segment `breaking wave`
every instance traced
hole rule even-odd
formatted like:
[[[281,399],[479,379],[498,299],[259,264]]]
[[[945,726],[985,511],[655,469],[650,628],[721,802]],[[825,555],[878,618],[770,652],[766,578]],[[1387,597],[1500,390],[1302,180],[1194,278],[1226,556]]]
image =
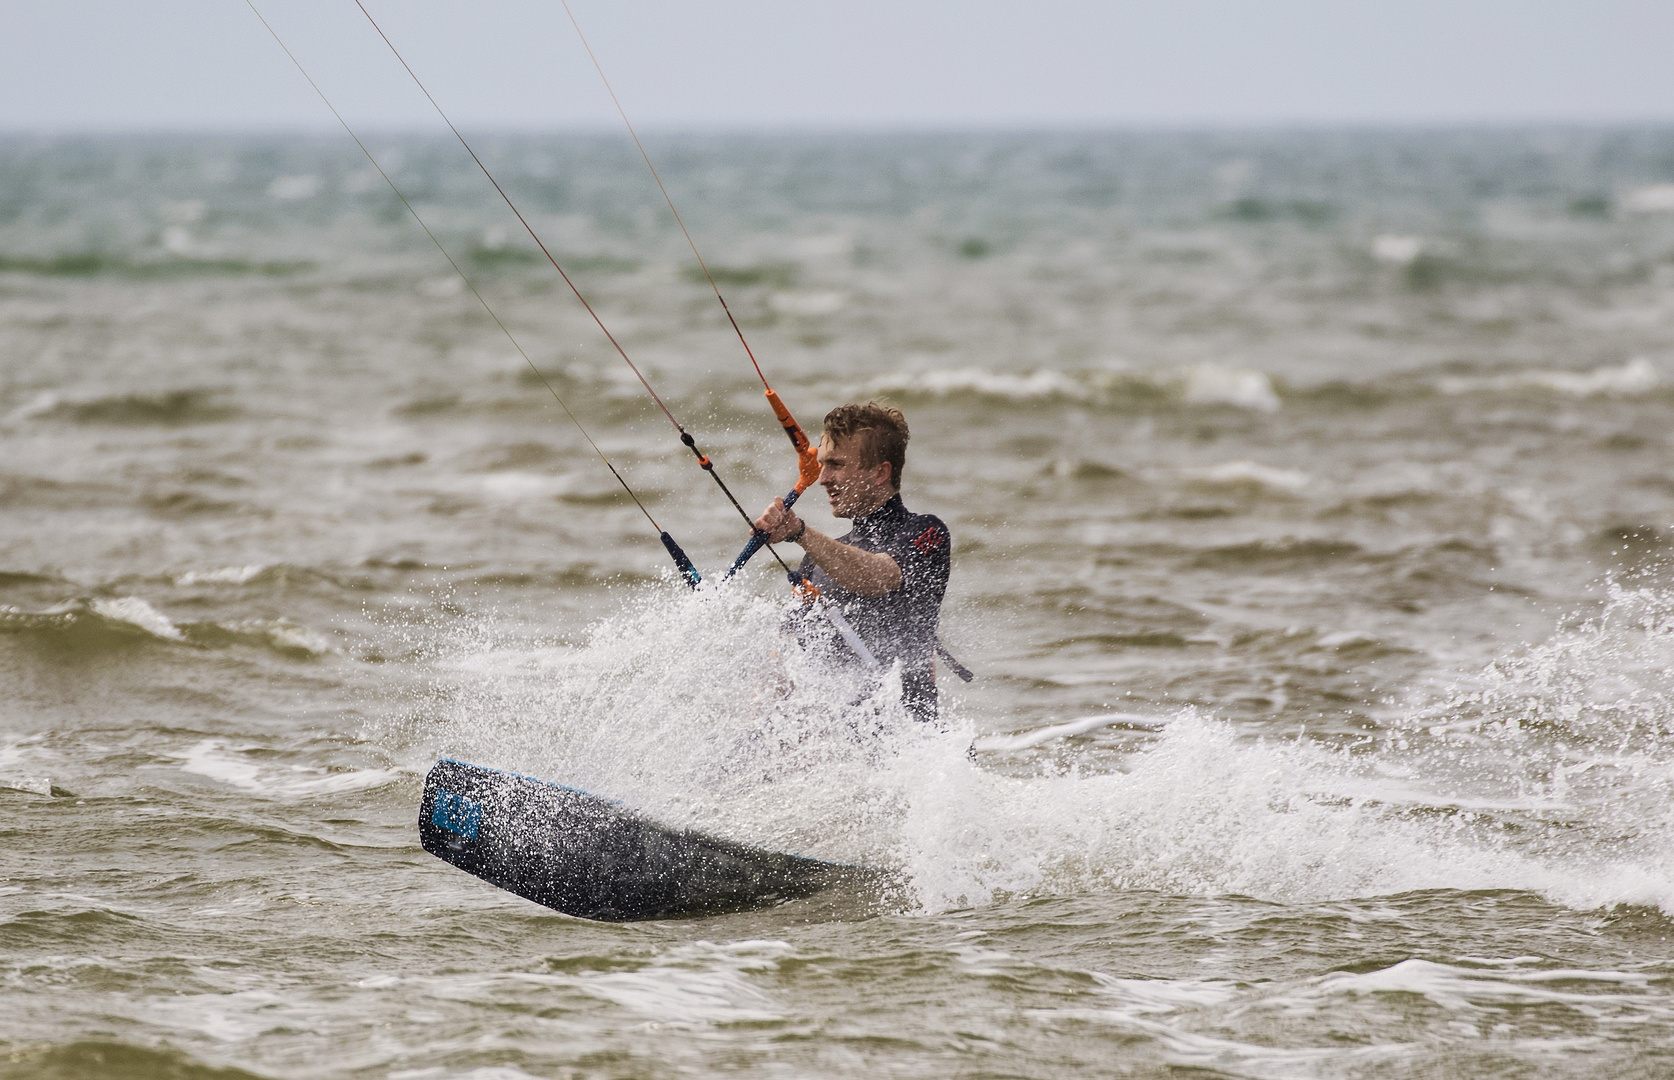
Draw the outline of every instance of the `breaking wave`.
[[[1135,372],[1120,367],[1070,371],[1042,368],[1025,374],[988,371],[980,368],[935,368],[879,378],[864,389],[868,392],[906,398],[972,398],[1014,403],[1069,401],[1112,407],[1169,404],[1189,406],[1223,406],[1268,413],[1279,409],[1282,403],[1270,376],[1260,371],[1205,364],[1181,371]]]
[[[273,798],[284,799],[339,794],[379,787],[395,782],[407,774],[401,769],[332,769],[316,766],[279,764],[268,760],[273,756],[262,747],[252,747],[253,755],[220,739],[204,739],[180,753],[182,772],[201,776],[235,788]]]
[[[0,1077],[4,1080],[68,1080],[104,1076],[120,1076],[128,1080],[263,1080],[263,1076],[236,1067],[211,1065],[173,1049],[160,1049],[120,1042],[91,1039],[54,1044],[12,1046],[6,1058],[0,1061]]]
[[[237,645],[255,647],[293,658],[312,658],[335,651],[331,641],[321,634],[283,618],[222,621],[175,622],[143,598],[129,596],[72,599],[34,612],[0,605],[0,632],[20,639],[72,649],[79,655],[94,655],[146,645],[180,645],[214,649]]]
[[[1621,597],[1599,628],[1563,632],[1545,650],[1495,666],[1477,697],[1412,711],[1414,719],[1348,747],[1298,736],[1261,739],[1231,723],[1189,710],[1150,717],[1085,718],[1039,732],[978,739],[953,702],[946,732],[914,724],[900,711],[891,682],[869,690],[779,633],[779,605],[738,591],[703,591],[689,597],[647,592],[578,646],[533,650],[504,646],[487,623],[434,649],[435,688],[404,731],[434,752],[534,775],[622,800],[663,820],[781,849],[897,869],[913,902],[927,909],[986,904],[1005,897],[1085,890],[1151,889],[1193,895],[1243,894],[1291,904],[1430,889],[1527,889],[1580,909],[1630,902],[1674,911],[1674,859],[1663,840],[1674,799],[1674,757],[1666,748],[1662,653],[1674,651],[1674,618],[1623,628],[1626,610],[1647,599]],[[1514,687],[1547,686],[1560,669],[1579,687],[1641,685],[1632,720],[1610,711],[1611,750],[1579,753],[1574,735],[1555,738],[1526,723],[1512,742],[1497,741],[1508,709],[1560,710],[1579,693],[1525,703]],[[1116,765],[1095,756],[1068,768],[1033,748],[1110,723],[1138,724],[1156,733]],[[993,753],[1018,755],[1004,773],[985,766]],[[1616,837],[1601,847],[1577,839]]]
[[[1205,363],[1184,369],[1143,372],[1119,366],[1074,370],[1038,369],[1024,373],[993,371],[975,367],[927,369],[884,376],[856,389],[860,392],[889,396],[904,401],[970,400],[1018,406],[1073,403],[1109,409],[1228,408],[1270,414],[1287,407],[1343,408],[1388,405],[1401,400],[1479,394],[1513,396],[1533,392],[1579,399],[1641,397],[1664,391],[1669,387],[1657,365],[1643,356],[1622,363],[1581,371],[1538,369],[1477,375],[1454,374],[1422,376],[1403,372],[1361,383],[1331,382],[1315,385],[1286,384],[1264,371]]]
[[[13,416],[20,418],[62,419],[84,424],[173,427],[226,421],[240,415],[238,407],[219,401],[216,391],[195,388],[172,390],[151,394],[130,394],[110,396],[81,401],[64,401],[50,396],[27,405]]]
[[[1604,366],[1585,372],[1534,370],[1501,375],[1477,377],[1451,377],[1440,379],[1438,388],[1445,394],[1462,394],[1530,389],[1543,390],[1571,397],[1582,398],[1598,396],[1640,396],[1659,388],[1662,384],[1659,370],[1647,358],[1639,357],[1620,365]]]

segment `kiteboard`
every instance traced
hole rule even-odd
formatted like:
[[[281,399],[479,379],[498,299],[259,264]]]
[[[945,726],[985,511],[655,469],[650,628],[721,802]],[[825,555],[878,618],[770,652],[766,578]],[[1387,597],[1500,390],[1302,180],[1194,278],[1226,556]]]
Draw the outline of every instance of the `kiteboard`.
[[[441,759],[427,773],[419,815],[420,840],[425,850],[455,867],[503,889],[567,915],[604,922],[686,918],[751,910],[813,895],[845,881],[865,880],[871,873],[861,868],[773,851],[657,823],[615,801],[572,788],[451,759]]]

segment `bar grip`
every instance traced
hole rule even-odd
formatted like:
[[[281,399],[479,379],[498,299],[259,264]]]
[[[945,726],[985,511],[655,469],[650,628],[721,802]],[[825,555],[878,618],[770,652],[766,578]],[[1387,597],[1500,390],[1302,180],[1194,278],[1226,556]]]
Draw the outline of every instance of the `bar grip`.
[[[680,546],[667,531],[662,531],[660,535],[663,544],[669,553],[685,580],[689,588],[695,589],[702,579],[700,574],[692,562]]]
[[[723,581],[731,578],[766,543],[768,534],[760,530],[753,530],[750,539],[723,577]],[[784,497],[784,505],[788,508],[794,505],[801,494],[800,490],[793,490]]]

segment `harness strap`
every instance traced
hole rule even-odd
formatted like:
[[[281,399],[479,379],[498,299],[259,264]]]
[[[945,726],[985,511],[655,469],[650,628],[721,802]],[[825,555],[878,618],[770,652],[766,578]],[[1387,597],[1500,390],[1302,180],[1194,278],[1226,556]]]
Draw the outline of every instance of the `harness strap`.
[[[974,673],[959,662],[938,639],[936,646],[936,652],[948,665],[951,671],[964,682],[969,683],[974,680]]]

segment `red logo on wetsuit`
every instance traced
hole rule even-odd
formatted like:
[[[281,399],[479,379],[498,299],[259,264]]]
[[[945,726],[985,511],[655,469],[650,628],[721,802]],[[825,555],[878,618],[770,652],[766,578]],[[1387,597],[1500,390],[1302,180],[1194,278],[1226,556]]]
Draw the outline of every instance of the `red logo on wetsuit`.
[[[939,528],[933,526],[927,529],[911,542],[913,547],[922,553],[928,553],[942,543],[945,537]]]

